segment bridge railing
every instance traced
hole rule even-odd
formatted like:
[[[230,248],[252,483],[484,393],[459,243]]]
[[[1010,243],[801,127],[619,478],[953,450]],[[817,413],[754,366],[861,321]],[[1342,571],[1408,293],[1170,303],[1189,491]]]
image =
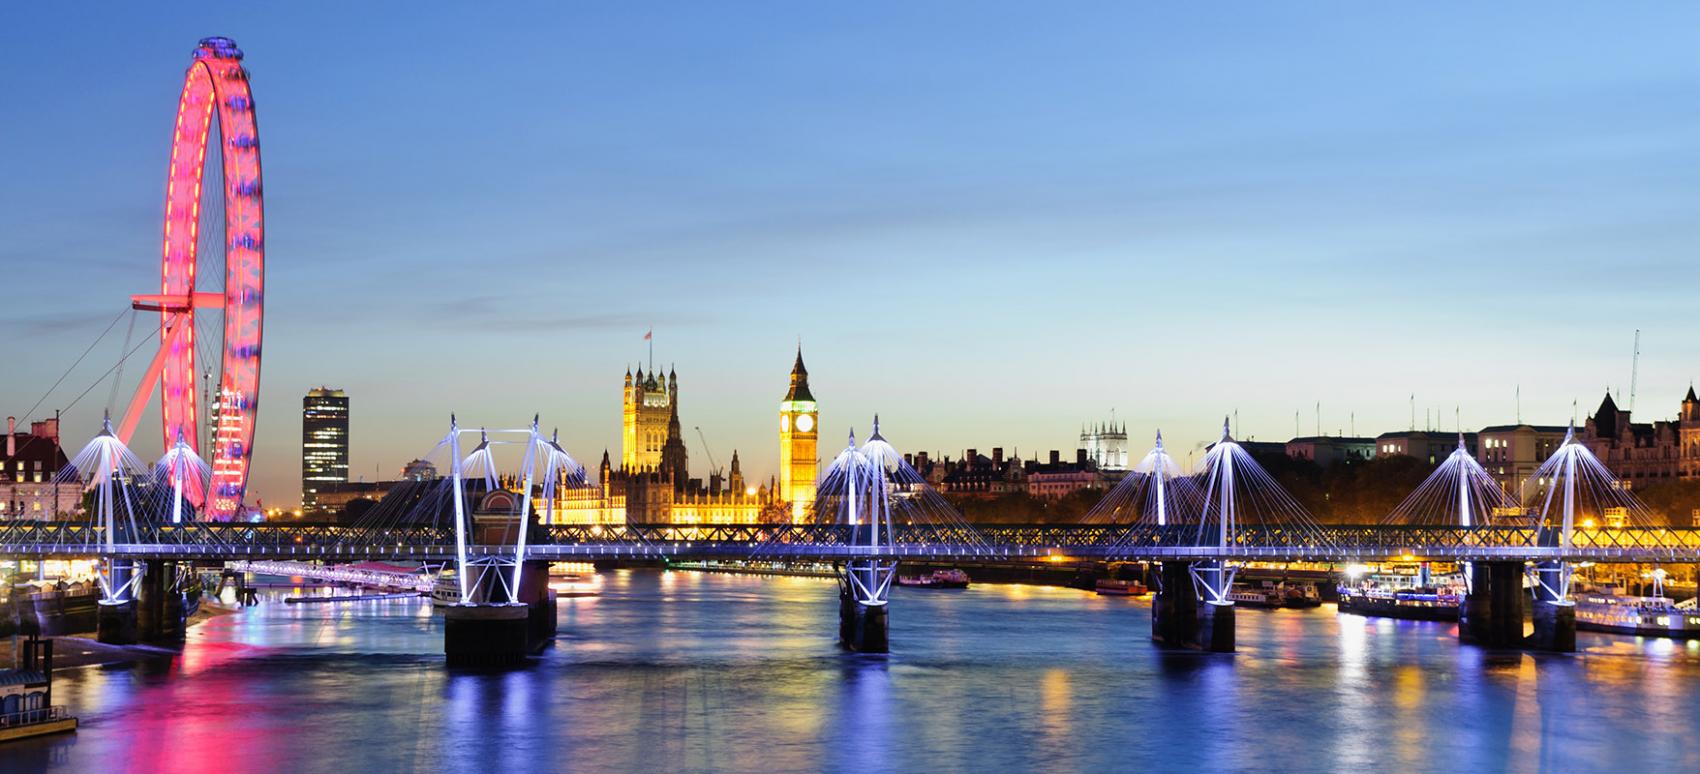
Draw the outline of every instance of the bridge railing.
[[[1268,525],[1235,530],[1223,555],[1340,558],[1419,556],[1437,558],[1548,556],[1559,550],[1560,536],[1555,530],[1530,527],[1462,527],[1341,525],[1299,528]],[[126,531],[114,539],[134,553],[279,556],[435,556],[454,545],[454,533],[448,528],[425,524],[368,529],[322,523],[274,522],[266,523],[215,523],[146,527]],[[1159,527],[1116,525],[985,525],[973,528],[937,525],[895,525],[888,535],[893,556],[932,552],[951,556],[1063,554],[1110,558],[1124,557],[1202,556],[1220,547],[1191,524]],[[551,525],[535,529],[532,545],[557,547],[552,553],[573,553],[573,547],[597,548],[614,555],[707,553],[799,556],[815,549],[828,556],[864,544],[851,526],[830,524],[706,524],[702,525]],[[1700,560],[1700,528],[1623,527],[1574,530],[1564,555],[1576,558],[1634,557],[1636,561]],[[0,522],[0,554],[97,553],[105,533],[83,522]]]

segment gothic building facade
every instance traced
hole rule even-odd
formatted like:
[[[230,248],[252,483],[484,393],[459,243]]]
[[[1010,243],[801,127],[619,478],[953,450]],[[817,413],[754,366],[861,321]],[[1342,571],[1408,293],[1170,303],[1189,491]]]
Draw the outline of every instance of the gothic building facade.
[[[818,464],[816,451],[817,411],[799,351],[791,377],[791,385],[780,411],[781,476],[765,484],[750,487],[744,476],[738,451],[733,451],[728,471],[713,470],[707,479],[690,477],[688,453],[682,431],[678,379],[673,369],[663,378],[659,373],[627,372],[623,393],[623,425],[620,463],[617,467],[608,451],[586,486],[561,489],[555,509],[557,523],[602,524],[742,524],[805,518],[813,501]]]
[[[815,501],[819,465],[818,452],[818,406],[810,389],[807,372],[799,346],[790,380],[790,387],[780,406],[780,461],[779,498],[788,508],[790,520],[795,524],[806,520]]]
[[[661,465],[663,448],[666,443],[669,418],[673,415],[677,396],[677,383],[676,372],[664,379],[654,370],[646,377],[640,365],[634,378],[631,369],[627,371],[623,393],[623,423],[621,469],[634,471],[656,469]]]
[[[1082,428],[1078,448],[1086,450],[1086,455],[1100,470],[1117,471],[1128,469],[1128,441],[1125,424],[1118,425],[1113,420],[1108,423],[1100,423]]]
[[[1596,412],[1588,418],[1580,436],[1602,463],[1620,479],[1633,488],[1671,480],[1700,478],[1700,399],[1691,386],[1682,401],[1677,418],[1646,423],[1632,423],[1630,412],[1619,408],[1608,391]]]

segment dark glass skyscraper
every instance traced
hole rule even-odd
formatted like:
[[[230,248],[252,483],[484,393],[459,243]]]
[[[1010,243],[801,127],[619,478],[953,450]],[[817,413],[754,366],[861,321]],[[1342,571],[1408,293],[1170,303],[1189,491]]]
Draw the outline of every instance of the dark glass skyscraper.
[[[311,512],[317,509],[317,491],[326,484],[339,484],[348,482],[349,460],[349,399],[343,391],[322,387],[308,391],[303,402],[302,454],[302,511]]]

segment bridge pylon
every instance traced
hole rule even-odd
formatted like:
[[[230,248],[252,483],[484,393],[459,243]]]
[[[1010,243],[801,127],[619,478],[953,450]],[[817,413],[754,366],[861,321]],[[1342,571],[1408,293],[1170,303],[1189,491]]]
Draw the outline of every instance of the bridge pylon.
[[[555,593],[547,586],[547,562],[527,560],[533,518],[532,497],[540,472],[544,503],[550,503],[562,476],[582,478],[583,470],[559,447],[558,438],[543,439],[536,416],[525,437],[520,490],[513,496],[512,510],[469,513],[465,478],[470,469],[483,479],[486,496],[499,488],[489,431],[480,430],[480,443],[463,459],[460,454],[458,423],[452,415],[450,433],[443,443],[450,449],[458,602],[445,608],[445,657],[450,667],[506,667],[522,664],[556,635]],[[511,546],[511,551],[472,555],[469,546]]]
[[[898,571],[894,509],[905,508],[905,522],[924,515],[927,494],[919,476],[881,435],[877,415],[868,442],[859,449],[852,429],[847,446],[828,467],[819,484],[814,506],[816,521],[844,526],[850,555],[839,565],[840,617],[839,636],[842,647],[861,653],[884,653],[889,651],[890,596]]]

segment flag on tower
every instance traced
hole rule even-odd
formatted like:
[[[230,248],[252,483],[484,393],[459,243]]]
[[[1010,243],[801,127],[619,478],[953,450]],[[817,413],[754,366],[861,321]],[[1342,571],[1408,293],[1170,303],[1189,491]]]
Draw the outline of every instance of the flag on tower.
[[[647,331],[642,339],[647,341],[652,340],[653,329],[652,328]]]

